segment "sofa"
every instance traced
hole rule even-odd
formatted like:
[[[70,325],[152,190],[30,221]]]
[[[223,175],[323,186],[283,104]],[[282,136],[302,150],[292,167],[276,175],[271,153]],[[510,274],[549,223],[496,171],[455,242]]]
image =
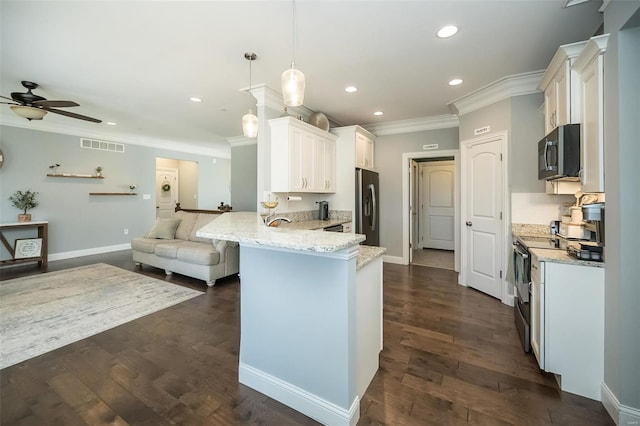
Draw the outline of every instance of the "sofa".
[[[222,212],[205,210],[193,210],[185,211],[178,208],[173,218],[163,219],[157,219],[152,229],[143,237],[133,239],[131,243],[133,260],[137,266],[147,265],[163,269],[167,275],[177,273],[199,279],[204,280],[209,287],[215,285],[216,279],[239,273],[239,248],[237,243],[198,237],[195,233],[204,226],[219,217]]]

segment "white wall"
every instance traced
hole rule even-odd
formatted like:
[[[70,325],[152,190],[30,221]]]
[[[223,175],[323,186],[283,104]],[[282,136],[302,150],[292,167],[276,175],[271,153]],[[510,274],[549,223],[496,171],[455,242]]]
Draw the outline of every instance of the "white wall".
[[[640,157],[640,145],[637,138],[640,133],[640,73],[640,2],[613,1],[604,11],[604,31],[610,35],[604,59],[604,91],[605,189],[607,197],[605,224],[606,233],[605,304],[605,385],[624,407],[636,409],[633,421],[637,422],[640,418],[640,370],[637,363],[640,358],[640,316],[637,311],[640,304],[640,265],[638,261],[637,246],[640,236],[640,223],[637,218],[640,210],[640,192],[637,187],[640,180],[640,169],[637,164]],[[615,418],[621,425],[631,421],[632,417],[625,411]]]
[[[438,150],[453,150],[458,149],[458,127],[377,137],[375,144],[375,170],[379,172],[380,194],[380,245],[387,248],[386,256],[402,257],[403,253],[402,243],[403,239],[402,194],[402,175],[404,167],[402,163],[402,154],[422,151],[422,144],[439,144]],[[429,153],[434,153],[432,149]]]
[[[217,158],[214,165],[211,157],[125,144],[125,153],[120,153],[80,148],[80,137],[6,126],[0,126],[0,146],[6,158],[0,173],[0,221],[5,222],[15,221],[19,211],[10,204],[8,197],[17,190],[29,189],[39,192],[38,198],[40,205],[31,211],[34,220],[49,220],[49,254],[55,254],[128,244],[133,237],[143,235],[155,221],[155,179],[156,157],[175,158],[199,163],[199,207],[205,209],[215,209],[223,196],[229,199],[229,168],[230,160]],[[97,164],[103,166],[104,179],[47,178],[48,166],[54,163],[62,164],[57,172],[76,173],[92,173]],[[128,192],[130,183],[136,184],[138,196],[90,196],[88,192]],[[6,258],[8,254],[3,246],[1,257]],[[144,200],[141,194],[150,194],[150,199]],[[129,235],[124,235],[124,228],[129,229]]]

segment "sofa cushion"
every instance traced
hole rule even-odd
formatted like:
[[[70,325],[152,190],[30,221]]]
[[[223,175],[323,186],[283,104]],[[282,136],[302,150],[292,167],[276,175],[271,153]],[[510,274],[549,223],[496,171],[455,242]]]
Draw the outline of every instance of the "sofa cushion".
[[[208,266],[217,265],[220,261],[220,255],[211,244],[201,243],[196,243],[192,244],[187,244],[178,248],[177,255],[177,259],[188,263]]]
[[[203,227],[212,221],[218,218],[221,215],[215,214],[199,213],[197,219],[190,235],[189,240],[195,242],[211,243],[211,239],[196,236],[197,231],[198,231]]]
[[[158,218],[155,223],[153,227],[147,236],[147,238],[160,239],[175,239],[176,230],[180,222],[180,219],[164,219]]]
[[[183,211],[179,211],[175,213],[174,218],[180,219],[181,221],[176,231],[176,239],[188,241],[190,237],[192,231],[197,219],[198,215],[197,213],[187,212]]]
[[[183,246],[186,242],[180,240],[176,240],[173,242],[169,242],[162,244],[157,244],[154,249],[154,254],[159,257],[175,259],[177,256],[178,249]]]
[[[131,245],[132,249],[146,253],[154,253],[155,248],[158,244],[167,243],[171,242],[176,240],[164,240],[158,239],[140,238],[136,238],[131,241]]]

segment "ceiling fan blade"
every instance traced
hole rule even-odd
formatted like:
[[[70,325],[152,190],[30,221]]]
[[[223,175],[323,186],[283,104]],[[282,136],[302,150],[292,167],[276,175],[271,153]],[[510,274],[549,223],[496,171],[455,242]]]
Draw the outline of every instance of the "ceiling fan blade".
[[[0,104],[18,105],[20,105],[20,104],[13,102],[0,102]]]
[[[16,102],[14,99],[0,95],[0,98],[6,99],[11,101]]]
[[[96,123],[100,123],[103,121],[98,119],[66,111],[53,109],[52,108],[42,107],[44,110],[69,117],[79,119]]]
[[[46,108],[59,107],[73,107],[78,106],[80,105],[75,102],[71,101],[57,100],[40,100],[38,101],[34,101],[32,104],[35,106],[39,107],[41,106]]]

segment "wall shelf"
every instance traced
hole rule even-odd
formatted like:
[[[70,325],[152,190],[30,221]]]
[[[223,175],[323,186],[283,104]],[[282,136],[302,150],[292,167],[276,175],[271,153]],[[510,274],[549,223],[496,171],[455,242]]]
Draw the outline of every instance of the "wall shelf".
[[[137,193],[123,192],[92,192],[88,194],[94,196],[133,196],[138,195]]]
[[[48,174],[45,176],[52,177],[75,178],[94,179],[104,179],[104,176],[97,176],[86,174]]]

